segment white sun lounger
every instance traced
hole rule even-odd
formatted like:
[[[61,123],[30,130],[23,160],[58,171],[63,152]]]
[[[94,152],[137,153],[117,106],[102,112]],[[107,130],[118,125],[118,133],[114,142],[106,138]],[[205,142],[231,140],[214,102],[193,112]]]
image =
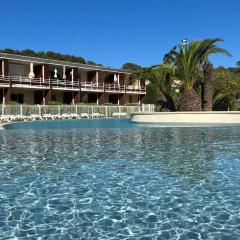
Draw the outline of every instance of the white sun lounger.
[[[113,113],[112,116],[114,118],[118,118],[127,117],[127,113],[122,113],[116,112],[118,113]]]
[[[71,119],[71,118],[70,114],[62,114],[61,117],[63,119]]]
[[[43,114],[42,119],[47,120],[51,120],[49,119],[54,120],[55,119],[53,115],[49,114]]]
[[[62,119],[61,115],[57,114],[58,115],[51,115],[53,119]]]
[[[13,115],[2,115],[0,118],[1,121],[7,122],[11,122],[16,121],[16,117]]]
[[[42,120],[42,117],[40,115],[36,114],[32,114],[29,116],[29,120]]]
[[[4,115],[0,117],[0,120],[3,121],[7,122],[20,121],[25,121],[29,120],[29,117],[27,116],[22,115],[18,114],[20,115]]]
[[[15,121],[28,121],[29,120],[29,116],[19,115],[21,114],[15,116]]]
[[[79,119],[81,117],[77,114],[75,113],[71,113],[73,114],[70,114],[71,119]]]
[[[80,114],[81,118],[89,118],[89,114],[87,113],[82,113]]]
[[[93,118],[99,118],[100,116],[100,114],[98,113],[92,113],[91,116]]]

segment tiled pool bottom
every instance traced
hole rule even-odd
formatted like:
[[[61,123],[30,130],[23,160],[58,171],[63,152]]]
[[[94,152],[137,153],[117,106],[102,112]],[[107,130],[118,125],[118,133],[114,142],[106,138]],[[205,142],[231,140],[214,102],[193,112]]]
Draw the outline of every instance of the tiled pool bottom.
[[[0,131],[0,239],[136,239],[240,239],[240,127],[214,128],[139,128],[76,129],[60,130],[21,129]]]

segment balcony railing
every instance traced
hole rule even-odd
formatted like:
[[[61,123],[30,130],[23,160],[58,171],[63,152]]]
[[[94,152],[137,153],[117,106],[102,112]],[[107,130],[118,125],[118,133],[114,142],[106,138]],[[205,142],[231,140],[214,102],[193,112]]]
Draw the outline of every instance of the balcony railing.
[[[10,86],[14,87],[31,88],[50,88],[58,90],[58,89],[67,90],[73,90],[78,91],[81,87],[81,91],[96,92],[120,93],[139,93],[143,94],[146,93],[146,86],[136,86],[128,85],[112,84],[104,83],[82,82],[65,80],[60,79],[44,78],[46,79],[40,78],[34,78],[30,79],[29,77],[25,76],[17,76],[13,75],[9,76],[4,76],[0,75],[0,86],[6,87],[10,87]]]

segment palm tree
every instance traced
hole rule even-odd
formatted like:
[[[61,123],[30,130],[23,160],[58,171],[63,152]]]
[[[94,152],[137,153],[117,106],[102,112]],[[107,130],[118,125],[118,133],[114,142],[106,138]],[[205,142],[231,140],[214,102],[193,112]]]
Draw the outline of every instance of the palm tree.
[[[169,53],[164,56],[164,62],[172,65],[176,66],[177,75],[178,75],[182,82],[182,85],[180,91],[180,111],[201,111],[201,99],[198,92],[199,88],[199,80],[201,76],[203,65],[207,66],[208,60],[209,55],[214,54],[222,53],[230,56],[230,53],[224,49],[217,46],[215,43],[223,40],[219,38],[212,38],[214,39],[196,40],[192,41],[187,48],[183,45],[179,45],[173,48]],[[212,74],[208,74],[205,81],[208,81]],[[208,98],[211,98],[213,96],[207,93]]]
[[[204,77],[203,84],[203,102],[202,107],[203,105],[203,111],[212,111],[213,107],[213,96],[214,92],[213,85],[213,80],[212,76],[213,72],[213,68],[212,64],[208,61],[206,61],[203,66],[203,73]]]

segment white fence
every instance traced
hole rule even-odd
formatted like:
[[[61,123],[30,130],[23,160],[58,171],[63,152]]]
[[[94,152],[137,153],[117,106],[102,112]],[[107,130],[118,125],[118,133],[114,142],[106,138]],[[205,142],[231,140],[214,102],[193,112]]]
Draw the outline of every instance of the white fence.
[[[5,115],[16,115],[29,116],[32,114],[36,114],[40,115],[47,114],[55,115],[70,114],[78,114],[85,113],[89,114],[96,113],[102,114],[106,117],[112,117],[113,112],[114,113],[125,113],[129,116],[130,113],[135,112],[154,112],[155,106],[156,105],[148,104],[141,104],[143,105],[133,106],[107,106],[85,105],[0,105],[0,115],[4,116]]]

